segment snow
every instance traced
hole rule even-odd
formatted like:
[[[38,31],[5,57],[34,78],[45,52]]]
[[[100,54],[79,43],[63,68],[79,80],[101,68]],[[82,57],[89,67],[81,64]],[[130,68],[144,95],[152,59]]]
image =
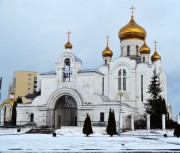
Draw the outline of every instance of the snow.
[[[64,128],[56,130],[57,136],[53,138],[52,134],[26,134],[25,131],[29,129],[22,129],[21,132],[17,133],[17,129],[0,129],[0,152],[128,152],[138,151],[151,152],[157,152],[161,151],[166,152],[172,151],[173,152],[180,152],[180,138],[173,137],[173,131],[164,131],[158,130],[154,131],[154,130],[149,131],[147,130],[143,130],[124,132],[119,136],[116,135],[112,137],[106,135],[103,128],[94,130],[95,132],[87,138],[82,132],[82,128],[70,128],[64,127]],[[167,137],[164,137],[164,134],[167,134]]]

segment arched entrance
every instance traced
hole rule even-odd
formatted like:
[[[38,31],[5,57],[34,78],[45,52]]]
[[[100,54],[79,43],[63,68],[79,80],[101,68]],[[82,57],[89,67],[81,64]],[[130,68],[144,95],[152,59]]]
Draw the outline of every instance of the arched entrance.
[[[55,107],[54,113],[55,117],[55,127],[58,128],[62,126],[77,126],[77,103],[76,101],[72,96],[68,95],[64,95],[60,97],[59,97],[56,102]]]
[[[75,124],[76,126],[78,119],[78,111],[80,107],[81,109],[82,103],[81,95],[76,90],[68,88],[61,88],[54,91],[49,98],[47,102],[47,116],[46,125],[50,127],[56,128],[56,127],[64,125],[65,121],[71,122]],[[70,116],[65,117],[66,115],[67,114]],[[72,118],[71,115],[71,113],[72,114]],[[71,123],[70,125],[72,125]],[[71,112],[72,110],[72,113]]]

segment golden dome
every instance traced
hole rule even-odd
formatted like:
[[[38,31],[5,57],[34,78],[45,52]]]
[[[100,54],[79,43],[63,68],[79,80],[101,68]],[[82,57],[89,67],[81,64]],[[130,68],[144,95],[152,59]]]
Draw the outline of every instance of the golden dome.
[[[141,47],[139,51],[141,55],[142,54],[150,54],[150,49],[147,45],[145,41],[144,42],[144,43],[142,47]]]
[[[158,54],[156,50],[155,50],[154,54],[151,56],[151,60],[154,61],[159,60],[160,59],[161,61],[161,56]]]
[[[68,41],[65,45],[65,49],[72,49],[72,44]]]
[[[3,105],[8,104],[10,104],[13,108],[13,106],[15,102],[15,100],[10,98],[10,99],[5,100],[2,104],[1,106],[3,107]]]
[[[144,40],[146,36],[146,33],[145,29],[140,26],[134,21],[133,17],[132,15],[131,19],[128,24],[124,26],[124,27],[120,29],[119,33],[118,33],[120,40],[129,39],[135,38],[139,39]]]
[[[109,48],[108,44],[107,44],[105,49],[103,50],[102,55],[104,57],[108,57],[108,56],[112,57],[113,53]]]

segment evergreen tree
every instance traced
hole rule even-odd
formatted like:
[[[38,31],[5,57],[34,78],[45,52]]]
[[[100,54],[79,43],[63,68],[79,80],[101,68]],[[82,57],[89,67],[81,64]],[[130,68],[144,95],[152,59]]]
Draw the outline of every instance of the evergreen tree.
[[[165,99],[162,98],[161,93],[162,91],[160,79],[160,75],[158,73],[157,75],[156,68],[153,72],[153,76],[151,78],[150,84],[148,88],[148,92],[150,95],[150,96],[147,101],[149,102],[146,105],[146,113],[150,114],[151,116],[150,115],[151,124],[151,128],[161,128],[162,126],[162,114],[163,114],[167,115],[167,111],[166,106]]]
[[[83,133],[84,134],[86,134],[86,136],[90,136],[88,135],[93,134],[92,126],[91,125],[91,120],[89,114],[87,114],[87,116],[84,122]]]
[[[17,104],[15,101],[12,109],[12,117],[11,124],[12,126],[16,126],[16,118],[17,114],[16,110]]]
[[[114,109],[112,112],[113,124],[113,128],[114,134],[117,134],[116,127],[116,123]]]
[[[116,135],[116,125],[114,111],[115,110],[111,111],[111,108],[109,111],[108,124],[107,128],[106,129],[107,134],[111,136],[112,137],[115,133]]]

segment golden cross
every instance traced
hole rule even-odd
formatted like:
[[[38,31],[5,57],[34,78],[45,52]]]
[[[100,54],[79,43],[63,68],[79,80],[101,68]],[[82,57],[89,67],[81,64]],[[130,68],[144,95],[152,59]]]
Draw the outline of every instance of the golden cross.
[[[156,49],[156,47],[158,42],[156,41],[154,41],[155,47],[155,51]]]
[[[68,43],[70,39],[70,35],[71,33],[69,30],[66,34],[68,35]]]
[[[133,6],[129,9],[132,9],[132,16],[130,17],[134,18],[133,17],[134,12],[133,11],[135,8]]]
[[[107,34],[106,39],[107,39],[107,43],[108,45],[109,36]]]

